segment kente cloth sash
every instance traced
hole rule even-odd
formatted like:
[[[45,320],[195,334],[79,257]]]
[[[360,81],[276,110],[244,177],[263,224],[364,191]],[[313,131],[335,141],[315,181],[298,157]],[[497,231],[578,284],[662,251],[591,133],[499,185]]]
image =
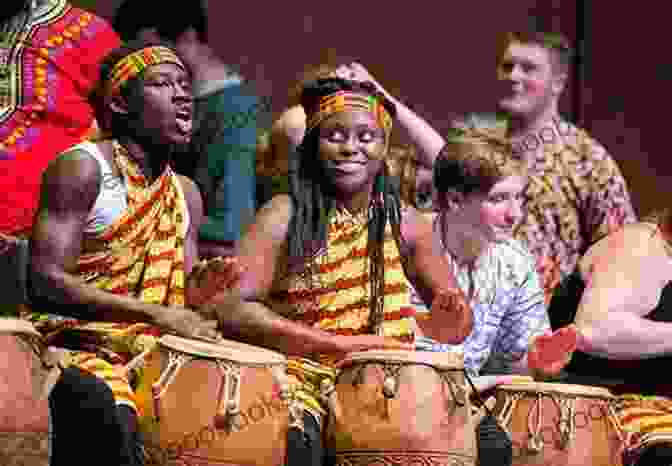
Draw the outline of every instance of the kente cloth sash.
[[[156,181],[148,183],[136,164],[119,144],[115,142],[115,161],[120,170],[128,190],[128,209],[117,221],[94,236],[92,244],[104,245],[95,251],[84,251],[78,261],[78,275],[90,285],[111,293],[134,297],[144,302],[169,306],[184,306],[184,244],[189,222],[186,201],[177,175],[168,167]],[[159,332],[148,324],[90,322],[35,313],[30,318],[49,341],[57,345],[65,340],[69,349],[82,350],[71,353],[70,362],[103,378],[110,384],[117,401],[135,407],[133,392],[123,367],[131,358],[152,347]]]
[[[337,335],[356,335],[369,333],[369,299],[370,293],[368,247],[368,219],[354,216],[343,210],[337,210],[330,217],[326,250],[314,257],[312,279],[304,274],[283,274],[274,286],[268,302],[270,308],[288,318]],[[384,319],[382,330],[385,336],[394,337],[407,342],[413,341],[415,333],[415,312],[410,305],[410,293],[396,241],[388,224],[384,242],[385,276]],[[288,374],[291,382],[293,396],[305,410],[314,415],[318,421],[327,412],[320,395],[320,388],[323,380],[334,382],[336,374],[332,361],[324,355],[315,355],[313,359],[293,358],[288,359]]]

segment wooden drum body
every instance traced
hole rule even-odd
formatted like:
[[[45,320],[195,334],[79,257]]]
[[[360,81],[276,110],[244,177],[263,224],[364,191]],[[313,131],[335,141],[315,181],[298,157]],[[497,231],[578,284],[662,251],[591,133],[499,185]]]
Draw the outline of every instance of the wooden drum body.
[[[0,318],[0,464],[7,466],[29,464],[33,466],[45,466],[49,464],[50,430],[48,394],[60,373],[51,371],[45,365],[42,358],[46,351],[39,334],[30,323],[19,319]]]
[[[208,343],[171,336],[163,336],[154,350],[144,357],[143,381],[137,391],[137,396],[145,442],[153,462],[165,465],[215,466],[231,465],[280,466],[285,461],[289,420],[287,397],[286,358],[278,353],[249,345],[225,340],[217,344]]]
[[[355,353],[348,356],[332,391],[326,390],[330,407],[330,415],[325,434],[325,445],[336,456],[336,464],[340,466],[388,465],[403,466],[410,465],[457,466],[476,464],[475,431],[471,416],[469,400],[463,376],[463,361],[459,354],[381,350]]]
[[[539,465],[550,466],[622,466],[623,435],[614,410],[615,397],[608,390],[601,388],[575,385],[548,383],[523,383],[497,387],[495,412],[502,426],[510,433],[513,443],[513,464],[517,466]]]

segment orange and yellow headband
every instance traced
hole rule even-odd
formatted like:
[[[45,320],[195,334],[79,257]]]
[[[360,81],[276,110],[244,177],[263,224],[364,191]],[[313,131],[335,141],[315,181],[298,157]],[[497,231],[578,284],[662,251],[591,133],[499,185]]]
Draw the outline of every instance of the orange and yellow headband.
[[[169,48],[162,46],[147,47],[128,55],[115,64],[111,72],[106,88],[106,93],[108,97],[118,95],[121,88],[130,80],[136,77],[140,74],[147,68],[151,66],[167,63],[173,63],[184,70],[185,66],[181,59]]]
[[[368,111],[373,115],[380,126],[384,129],[386,136],[389,136],[392,126],[392,118],[379,98],[373,96],[360,94],[347,91],[340,91],[321,98],[316,108],[308,112],[306,126],[307,133],[316,127],[327,118],[336,113],[354,109]]]

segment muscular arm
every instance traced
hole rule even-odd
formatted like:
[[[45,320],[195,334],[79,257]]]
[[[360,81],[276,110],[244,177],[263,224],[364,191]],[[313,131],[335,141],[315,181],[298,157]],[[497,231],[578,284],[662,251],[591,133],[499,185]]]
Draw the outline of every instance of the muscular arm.
[[[406,208],[402,214],[401,234],[409,248],[408,254],[411,260],[411,266],[406,273],[410,273],[409,279],[425,303],[434,303],[434,298],[441,294],[461,290],[454,276],[435,236],[431,224],[413,208]],[[418,321],[425,336],[441,342],[456,344],[461,342],[471,333],[473,322],[472,311],[464,301],[464,308],[448,310],[442,308],[437,310],[433,304],[428,319]]]
[[[48,167],[43,176],[41,197],[31,243],[31,285],[33,297],[50,303],[49,311],[90,320],[134,322],[153,322],[162,310],[159,306],[147,305],[136,299],[116,295],[96,289],[74,275],[82,248],[83,232],[87,216],[94,203],[99,191],[100,181],[100,171],[95,160],[82,151],[75,151],[62,155]]]
[[[179,178],[184,194],[189,214],[189,228],[185,239],[184,258],[184,270],[185,276],[191,271],[195,262],[199,260],[198,239],[199,229],[203,222],[203,204],[201,194],[197,185],[189,178],[180,175]]]
[[[593,273],[583,275],[587,285],[578,308],[575,321],[580,335],[578,349],[594,355],[615,359],[639,359],[672,354],[672,323],[656,322],[644,318],[657,304],[663,287],[669,279],[670,266],[659,236],[652,238],[652,229],[638,225],[633,225],[611,235],[595,246],[602,248],[593,254],[589,251]]]
[[[276,272],[276,268],[282,256],[292,214],[291,200],[286,194],[274,197],[259,210],[256,221],[242,240],[240,246],[239,261],[245,270],[239,284],[239,297],[222,294],[214,297],[205,307],[216,307],[221,329],[225,336],[244,340],[254,344],[271,348],[290,355],[308,355],[318,353],[337,353],[342,351],[338,344],[338,339],[326,332],[283,318],[260,302],[270,291]]]

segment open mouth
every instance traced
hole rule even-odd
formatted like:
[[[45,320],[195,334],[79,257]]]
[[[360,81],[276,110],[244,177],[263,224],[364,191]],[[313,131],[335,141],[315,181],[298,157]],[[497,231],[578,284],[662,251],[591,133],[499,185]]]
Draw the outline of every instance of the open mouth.
[[[190,110],[184,109],[176,112],[176,124],[179,131],[184,135],[190,135],[192,131],[193,127],[193,122],[192,115]]]
[[[355,173],[361,171],[365,165],[365,163],[360,162],[346,161],[341,162],[332,162],[331,167],[334,171],[346,174],[351,173]]]

